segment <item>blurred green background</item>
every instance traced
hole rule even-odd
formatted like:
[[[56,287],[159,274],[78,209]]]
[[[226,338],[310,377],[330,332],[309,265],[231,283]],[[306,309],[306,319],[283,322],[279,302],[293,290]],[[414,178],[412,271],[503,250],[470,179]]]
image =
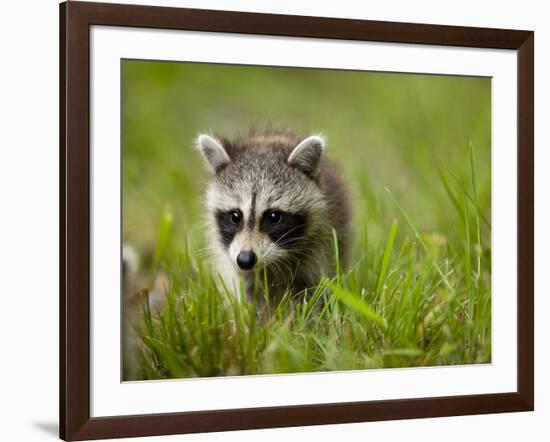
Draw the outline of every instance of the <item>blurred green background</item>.
[[[486,219],[490,221],[491,82],[489,78],[388,73],[130,60],[122,62],[123,112],[123,236],[139,250],[153,249],[163,207],[170,206],[174,217],[173,241],[176,245],[190,233],[193,238],[201,238],[200,220],[203,190],[207,176],[202,159],[193,146],[194,138],[204,130],[230,137],[253,126],[288,126],[300,134],[323,133],[328,139],[328,154],[339,163],[352,190],[356,233],[360,236],[368,235],[369,242],[384,240],[389,224],[400,215],[383,189],[388,187],[422,232],[436,233],[446,238],[462,234],[460,223],[438,175],[440,169],[459,182],[470,181],[469,142],[475,149],[479,207]]]

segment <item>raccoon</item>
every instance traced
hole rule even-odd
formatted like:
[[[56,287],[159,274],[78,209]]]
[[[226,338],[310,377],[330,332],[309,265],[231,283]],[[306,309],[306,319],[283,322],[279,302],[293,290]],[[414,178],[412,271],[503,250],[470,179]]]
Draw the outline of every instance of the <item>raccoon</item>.
[[[348,257],[350,237],[350,209],[347,189],[335,164],[324,156],[325,139],[321,136],[298,137],[289,129],[254,130],[230,140],[205,134],[198,136],[197,145],[206,161],[212,175],[206,191],[206,221],[215,268],[233,292],[240,293],[240,287],[244,287],[248,301],[263,305],[264,297],[277,301],[286,292],[299,293],[318,284],[323,276],[332,276],[335,272],[335,253],[333,229],[336,233],[340,262],[345,266]],[[255,269],[261,270],[261,277],[255,277]]]

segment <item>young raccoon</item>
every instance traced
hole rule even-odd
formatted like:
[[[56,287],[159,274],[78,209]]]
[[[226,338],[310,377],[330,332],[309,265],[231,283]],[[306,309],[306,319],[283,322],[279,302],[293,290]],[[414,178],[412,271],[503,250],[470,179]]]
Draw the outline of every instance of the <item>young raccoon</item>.
[[[248,300],[252,302],[256,292],[258,305],[263,304],[264,275],[267,279],[269,299],[278,300],[286,290],[296,293],[317,285],[322,277],[335,275],[334,228],[338,240],[340,261],[345,265],[349,246],[350,212],[346,188],[334,164],[324,157],[325,141],[321,136],[298,137],[289,130],[268,129],[263,131],[252,130],[247,134],[231,141],[204,134],[198,137],[197,143],[212,173],[206,196],[207,222],[216,269],[233,292],[238,292],[242,279]],[[259,285],[255,283],[254,268],[262,269]]]

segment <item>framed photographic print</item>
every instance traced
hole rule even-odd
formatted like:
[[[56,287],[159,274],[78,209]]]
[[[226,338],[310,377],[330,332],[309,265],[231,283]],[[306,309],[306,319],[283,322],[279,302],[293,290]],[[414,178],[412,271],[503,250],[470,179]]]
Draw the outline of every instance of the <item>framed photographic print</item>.
[[[65,441],[533,410],[533,32],[68,1],[60,5],[60,128],[61,150],[60,435]]]

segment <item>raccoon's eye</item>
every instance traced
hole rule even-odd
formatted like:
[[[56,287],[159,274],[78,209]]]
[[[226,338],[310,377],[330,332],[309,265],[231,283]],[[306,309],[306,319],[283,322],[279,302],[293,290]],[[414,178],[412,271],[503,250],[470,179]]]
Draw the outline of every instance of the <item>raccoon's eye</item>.
[[[241,220],[241,215],[239,211],[233,211],[229,213],[229,218],[231,223],[235,224],[239,224]]]
[[[271,224],[278,224],[282,221],[283,215],[281,212],[277,211],[270,211],[268,214],[267,218]]]

